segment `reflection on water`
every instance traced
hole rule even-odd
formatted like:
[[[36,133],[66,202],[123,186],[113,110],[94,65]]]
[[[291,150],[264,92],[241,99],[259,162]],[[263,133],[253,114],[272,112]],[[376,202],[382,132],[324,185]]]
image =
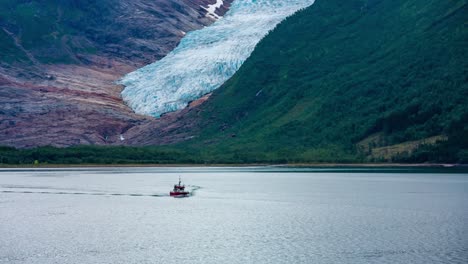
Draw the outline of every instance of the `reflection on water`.
[[[358,168],[304,168],[253,167],[249,168],[96,168],[74,169],[0,169],[0,263],[466,263],[468,255],[468,175],[463,173],[420,170],[414,168],[374,170]],[[167,194],[180,177],[194,195],[185,199],[174,199]]]

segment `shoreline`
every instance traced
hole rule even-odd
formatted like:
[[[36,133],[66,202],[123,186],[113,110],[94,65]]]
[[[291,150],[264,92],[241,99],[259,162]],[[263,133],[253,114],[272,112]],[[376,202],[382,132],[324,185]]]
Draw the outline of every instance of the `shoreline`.
[[[7,164],[0,164],[0,169],[17,168],[31,169],[50,168],[109,168],[113,167],[118,168],[149,168],[153,167],[157,168],[170,167],[176,167],[184,168],[199,167],[214,168],[218,167],[223,168],[234,167],[238,168],[259,167],[293,168],[331,168],[329,169],[338,168],[399,168],[436,168],[440,169],[461,168],[468,169],[468,164],[431,163],[413,163],[409,164],[401,163],[308,163],[284,164],[252,163],[254,164],[50,164],[28,165],[23,164],[19,165]]]

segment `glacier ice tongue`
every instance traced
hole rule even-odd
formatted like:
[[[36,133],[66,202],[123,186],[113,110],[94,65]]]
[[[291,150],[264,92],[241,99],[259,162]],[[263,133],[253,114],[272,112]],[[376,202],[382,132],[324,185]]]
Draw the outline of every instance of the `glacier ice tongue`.
[[[118,82],[126,87],[122,93],[123,99],[136,113],[158,117],[165,113],[185,108],[189,103],[218,88],[233,75],[250,55],[258,42],[281,21],[299,10],[313,4],[314,0],[235,0],[230,9],[224,16],[211,25],[202,29],[187,33],[178,46],[170,53],[162,59],[128,74]]]

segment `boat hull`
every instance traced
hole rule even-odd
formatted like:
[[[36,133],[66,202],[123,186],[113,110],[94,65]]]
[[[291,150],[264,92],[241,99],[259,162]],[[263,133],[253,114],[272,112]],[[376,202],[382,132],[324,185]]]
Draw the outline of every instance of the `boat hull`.
[[[170,194],[170,196],[177,198],[180,197],[185,197],[189,196],[189,192],[175,192],[171,191]]]

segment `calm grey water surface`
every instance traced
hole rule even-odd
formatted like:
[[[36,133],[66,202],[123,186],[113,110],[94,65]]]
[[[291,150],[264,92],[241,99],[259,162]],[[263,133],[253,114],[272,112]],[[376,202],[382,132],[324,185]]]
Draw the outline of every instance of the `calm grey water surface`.
[[[460,174],[403,173],[399,172],[377,173],[370,171],[349,171],[335,172],[269,168],[104,168],[92,169],[0,170],[0,263],[242,263],[468,263],[468,175]],[[192,197],[180,199],[171,198],[166,195],[179,176],[196,193]]]

